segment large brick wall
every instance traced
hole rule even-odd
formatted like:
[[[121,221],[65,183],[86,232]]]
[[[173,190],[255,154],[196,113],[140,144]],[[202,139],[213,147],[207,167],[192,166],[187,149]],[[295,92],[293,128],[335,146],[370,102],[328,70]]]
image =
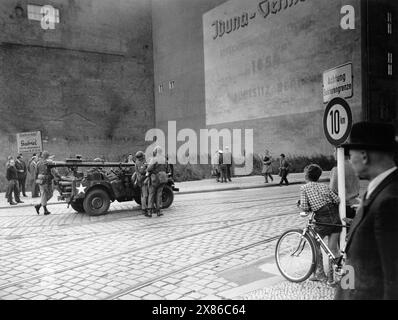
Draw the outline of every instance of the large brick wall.
[[[227,128],[254,129],[254,148],[256,153],[263,152],[266,147],[275,155],[282,152],[295,155],[333,154],[333,149],[323,135],[322,118],[325,105],[322,98],[322,72],[350,61],[353,65],[354,87],[354,97],[348,100],[352,108],[355,122],[362,119],[362,74],[360,0],[340,1],[321,0],[313,1],[301,1],[295,6],[259,21],[263,27],[263,38],[256,43],[252,42],[229,55],[223,55],[229,62],[222,66],[218,75],[230,73],[231,77],[227,77],[224,84],[219,82],[216,91],[221,92],[228,90],[233,82],[236,86],[236,92],[243,91],[258,76],[258,86],[270,84],[271,92],[256,100],[246,98],[247,106],[241,108],[237,117],[230,116],[233,109],[224,104],[226,109],[218,115],[218,120],[226,119],[224,123],[206,123],[206,73],[214,71],[211,66],[207,71],[204,51],[209,49],[207,58],[211,59],[211,55],[219,55],[222,48],[213,47],[208,49],[205,31],[214,34],[214,27],[203,25],[202,18],[211,12],[215,12],[214,17],[221,19],[232,16],[240,10],[251,10],[255,12],[260,1],[232,1],[210,0],[189,1],[177,0],[153,0],[153,20],[156,122],[158,127],[166,129],[168,120],[177,120],[177,129],[186,128],[199,129],[213,127],[220,129]],[[348,4],[354,5],[356,13],[356,30],[344,30],[340,29],[341,7]],[[267,63],[267,56],[278,52],[280,59],[279,64],[268,70],[262,70],[265,76],[253,75],[251,71],[253,61],[261,59]],[[257,115],[252,113],[257,110],[281,108],[282,112],[265,115],[263,111]],[[249,40],[251,31],[258,36],[262,31],[251,29],[247,26]],[[175,81],[175,88],[170,90],[167,83],[171,80]],[[159,84],[164,85],[162,94],[157,91]],[[214,104],[211,108],[218,108],[216,101],[207,101]],[[235,37],[231,33],[223,37]],[[243,39],[238,36],[236,44]]]
[[[4,163],[7,155],[17,153],[15,134],[19,132],[41,130],[44,141],[44,148],[55,154],[58,160],[78,153],[88,157],[104,156],[110,160],[117,160],[124,155],[144,147],[144,136],[146,131],[154,126],[153,63],[151,12],[150,2],[146,0],[123,0],[119,1],[99,0],[69,1],[65,0],[43,1],[34,1],[35,4],[50,4],[60,10],[60,24],[56,24],[55,30],[42,30],[39,21],[27,20],[26,12],[27,1],[3,0],[0,4],[0,164]],[[14,8],[18,5],[24,9],[24,16],[17,18]]]

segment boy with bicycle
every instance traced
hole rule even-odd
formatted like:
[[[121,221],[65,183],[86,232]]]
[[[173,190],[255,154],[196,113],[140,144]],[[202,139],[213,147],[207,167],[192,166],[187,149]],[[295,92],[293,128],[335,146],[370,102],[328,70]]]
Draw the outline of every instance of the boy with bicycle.
[[[327,225],[316,225],[315,230],[323,240],[328,235],[328,246],[336,257],[340,254],[338,245],[339,239],[339,235],[342,229],[341,222],[338,209],[339,199],[337,195],[326,185],[318,182],[319,179],[322,173],[322,169],[316,164],[310,164],[304,169],[305,179],[307,183],[301,187],[300,198],[298,205],[300,209],[307,212],[311,211],[315,213],[315,222]],[[327,280],[327,284],[330,286],[335,286],[334,275],[332,265],[329,260],[329,265],[328,276],[326,277],[323,266],[323,259],[319,259],[317,263],[315,274],[310,280],[315,281],[322,281]],[[318,244],[317,249],[320,257],[322,257],[322,253]]]

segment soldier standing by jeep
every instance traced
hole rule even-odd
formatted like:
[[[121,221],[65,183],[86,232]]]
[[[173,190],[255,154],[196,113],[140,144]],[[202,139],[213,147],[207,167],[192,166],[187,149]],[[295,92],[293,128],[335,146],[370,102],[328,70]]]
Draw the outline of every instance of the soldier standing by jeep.
[[[39,185],[41,194],[41,200],[40,204],[36,205],[35,207],[37,214],[40,214],[40,209],[42,205],[44,209],[44,215],[49,215],[50,213],[47,208],[47,202],[52,198],[53,194],[52,182],[55,177],[59,178],[59,174],[55,169],[53,170],[47,165],[53,162],[48,151],[42,151],[42,157],[39,161],[37,165],[36,180]]]
[[[145,216],[152,217],[152,213],[157,213],[157,217],[163,215],[160,211],[162,204],[162,194],[165,183],[167,183],[167,176],[166,169],[167,171],[166,159],[163,153],[162,148],[158,146],[154,149],[153,153],[154,157],[150,161],[148,165],[147,172],[147,179],[149,186],[149,197],[148,201],[150,212]]]
[[[145,181],[146,175],[147,165],[144,152],[140,151],[138,151],[135,156],[136,156],[136,164],[135,168],[136,172],[137,186],[139,186],[141,190],[141,207],[143,211],[143,214],[147,216],[148,214],[147,204],[148,198],[148,185]]]

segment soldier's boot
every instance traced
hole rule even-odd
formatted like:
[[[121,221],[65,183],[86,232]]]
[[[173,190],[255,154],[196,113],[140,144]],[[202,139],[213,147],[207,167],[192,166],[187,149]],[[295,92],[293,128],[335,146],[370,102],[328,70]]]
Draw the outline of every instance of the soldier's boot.
[[[37,204],[39,205],[35,205],[35,208],[38,215],[40,214],[40,211],[39,211],[41,207],[41,204]]]
[[[43,206],[44,210],[45,210],[44,215],[48,215],[52,213],[50,212],[49,212],[46,206]]]
[[[158,217],[163,215],[163,212],[162,214],[160,209],[155,210],[157,211],[157,215]]]
[[[143,210],[142,214],[146,216],[147,216],[148,213],[148,209],[143,209]]]
[[[150,217],[152,217],[153,210],[151,207],[148,212],[147,210],[147,214],[146,212],[145,216]]]

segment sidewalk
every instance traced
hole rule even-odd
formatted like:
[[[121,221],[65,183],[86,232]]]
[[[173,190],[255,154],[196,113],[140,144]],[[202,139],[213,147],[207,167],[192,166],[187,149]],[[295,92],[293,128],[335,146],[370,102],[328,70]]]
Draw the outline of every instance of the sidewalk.
[[[251,176],[247,177],[236,177],[232,178],[232,182],[224,183],[218,183],[213,179],[207,179],[196,181],[180,182],[176,182],[175,185],[180,191],[175,193],[176,195],[181,194],[186,194],[210,192],[231,190],[248,189],[270,187],[277,187],[280,179],[278,176],[274,176],[274,181],[265,185],[263,176]],[[40,202],[40,198],[31,199],[31,192],[27,192],[28,197],[21,197],[21,200],[25,203],[16,205],[11,208],[31,206],[38,204]],[[293,173],[288,176],[289,184],[300,184],[304,183],[304,177],[303,173]],[[0,195],[0,208],[8,208],[12,207],[8,203],[4,191]],[[65,203],[57,200],[59,194],[57,190],[54,190],[54,196],[49,200],[49,205],[54,204]],[[320,181],[324,182],[329,181],[330,172],[323,172]]]

